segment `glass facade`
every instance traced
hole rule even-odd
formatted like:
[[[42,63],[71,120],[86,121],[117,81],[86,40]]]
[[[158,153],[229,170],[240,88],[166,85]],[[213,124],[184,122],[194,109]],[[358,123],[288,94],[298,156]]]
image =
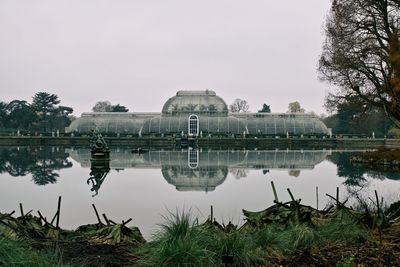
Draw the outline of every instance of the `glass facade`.
[[[66,132],[88,133],[91,129],[95,129],[102,133],[145,135],[165,135],[182,134],[195,136],[224,135],[284,135],[328,135],[329,131],[322,121],[313,115],[296,113],[291,114],[255,113],[228,113],[228,109],[224,100],[216,95],[214,91],[207,90],[203,91],[179,91],[176,96],[172,97],[165,103],[161,113],[117,113],[109,112],[85,113],[79,118],[72,122],[70,126],[66,128]]]

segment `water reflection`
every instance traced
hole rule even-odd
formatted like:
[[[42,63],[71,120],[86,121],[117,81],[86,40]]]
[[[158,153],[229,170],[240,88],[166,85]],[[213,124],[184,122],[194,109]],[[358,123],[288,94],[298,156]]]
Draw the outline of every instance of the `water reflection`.
[[[275,150],[261,151],[255,150],[225,151],[202,149],[194,149],[174,151],[149,151],[143,154],[132,153],[130,149],[112,149],[109,163],[91,163],[90,149],[82,148],[67,149],[56,147],[2,147],[0,151],[0,173],[7,173],[14,177],[32,175],[32,180],[38,185],[55,184],[59,178],[59,170],[72,167],[72,163],[69,158],[70,157],[79,163],[83,168],[90,168],[89,179],[85,180],[90,187],[94,197],[98,194],[102,184],[111,170],[121,170],[129,168],[148,169],[160,169],[164,179],[179,191],[213,191],[224,182],[229,174],[238,179],[246,178],[251,170],[259,170],[264,176],[272,170],[287,170],[289,175],[293,177],[301,177],[301,170],[312,169],[318,164],[326,159],[337,165],[337,176],[345,178],[344,184],[348,186],[362,186],[366,183],[367,178],[400,180],[400,173],[393,171],[369,170],[359,165],[354,165],[349,161],[354,152],[341,152],[326,150]]]
[[[57,147],[38,147],[34,148],[26,147],[15,147],[13,148],[0,148],[0,173],[7,173],[14,177],[25,176],[31,173],[33,182],[38,185],[43,185],[56,183],[60,175],[55,171],[72,167],[72,162],[68,160],[69,155],[65,150]]]
[[[267,174],[271,169],[275,169],[288,170],[291,176],[298,177],[302,169],[313,169],[315,165],[325,160],[327,156],[332,153],[327,150],[281,150],[259,151],[255,150],[229,151],[202,150],[194,149],[175,151],[150,151],[144,154],[133,154],[128,150],[123,150],[113,149],[110,154],[110,168],[120,170],[126,168],[152,168],[161,169],[162,175],[167,182],[175,186],[178,191],[213,191],[216,187],[224,182],[230,172],[237,180],[246,177],[249,170],[253,169],[260,170],[263,174]],[[71,157],[82,165],[82,167],[91,167],[93,172],[93,167],[90,158],[90,152],[86,149],[75,149],[70,152]],[[99,173],[98,178],[92,180],[101,182],[104,180]],[[99,187],[92,187],[97,189],[98,192]]]
[[[105,161],[92,161],[91,168],[90,177],[87,181],[87,184],[91,185],[91,189],[90,190],[95,193],[91,196],[93,197],[97,195],[98,195],[98,190],[99,192],[101,186],[110,170],[109,164],[109,160]]]
[[[327,159],[332,162],[337,166],[337,176],[345,178],[344,184],[348,186],[364,186],[367,180],[367,176],[376,179],[381,179],[400,180],[400,173],[389,169],[385,171],[381,170],[382,171],[368,169],[363,166],[359,164],[353,164],[350,160],[351,156],[357,152],[337,152],[327,156]]]

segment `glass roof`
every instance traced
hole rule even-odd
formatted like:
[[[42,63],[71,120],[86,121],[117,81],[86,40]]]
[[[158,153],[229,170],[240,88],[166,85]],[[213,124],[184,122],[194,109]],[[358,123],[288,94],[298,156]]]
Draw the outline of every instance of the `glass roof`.
[[[218,113],[227,115],[228,111],[227,105],[221,97],[217,96],[215,92],[210,90],[203,91],[178,91],[176,95],[167,100],[163,107],[162,112],[164,114],[170,114],[172,115],[182,113]]]

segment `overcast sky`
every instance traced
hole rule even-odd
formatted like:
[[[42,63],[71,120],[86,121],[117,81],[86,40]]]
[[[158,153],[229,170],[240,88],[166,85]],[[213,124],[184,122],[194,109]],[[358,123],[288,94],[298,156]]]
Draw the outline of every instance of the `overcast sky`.
[[[30,101],[35,92],[45,91],[59,95],[62,105],[73,107],[75,116],[90,110],[97,101],[107,100],[127,106],[132,111],[160,111],[165,101],[180,89],[212,89],[229,104],[236,98],[248,99],[251,111],[257,111],[265,103],[270,104],[273,112],[285,112],[289,102],[299,101],[306,111],[324,112],[323,106],[324,98],[329,90],[329,85],[318,81],[317,65],[323,41],[323,25],[330,6],[330,0],[182,0],[63,0],[0,0],[0,101],[10,101],[14,99],[24,99]]]

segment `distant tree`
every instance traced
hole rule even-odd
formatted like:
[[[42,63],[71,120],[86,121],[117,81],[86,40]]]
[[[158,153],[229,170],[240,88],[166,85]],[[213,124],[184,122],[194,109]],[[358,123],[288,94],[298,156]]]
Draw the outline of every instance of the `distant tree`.
[[[60,100],[58,100],[58,96],[54,94],[50,94],[46,92],[37,92],[33,97],[32,103],[31,106],[33,111],[35,111],[39,121],[41,130],[45,132],[51,128],[50,123],[51,118],[56,108],[56,105],[60,103]]]
[[[368,107],[361,103],[355,101],[343,102],[337,106],[337,113],[323,119],[324,122],[330,129],[331,127],[334,134],[364,134],[371,135],[373,131],[378,136],[383,136],[387,134],[394,123],[388,118],[383,110],[373,107]]]
[[[17,128],[26,129],[30,129],[32,125],[35,121],[37,117],[35,113],[27,102],[23,100],[12,100],[7,106],[7,110],[8,114],[6,123],[7,127],[12,128],[19,129]]]
[[[93,112],[112,112],[113,107],[110,101],[100,101],[95,104],[95,105],[92,109]]]
[[[73,108],[65,106],[58,106],[54,111],[50,119],[51,124],[54,129],[57,129],[62,131],[71,123],[72,119]]]
[[[305,113],[305,109],[303,109],[298,101],[293,102],[289,103],[288,108],[288,113]]]
[[[32,105],[31,103],[32,110],[36,111],[41,118],[44,118],[53,114],[56,109],[56,104],[57,106],[60,102],[57,95],[53,94],[50,94],[46,92],[38,92],[33,96]]]
[[[0,102],[0,127],[4,127],[6,126],[6,122],[8,114],[7,109],[8,103],[4,102]]]
[[[38,116],[41,127],[44,132],[49,131],[59,130],[63,131],[65,127],[69,125],[70,121],[69,116],[74,110],[70,107],[62,106],[57,106],[61,101],[59,100],[57,95],[44,92],[39,92],[34,95],[32,103],[32,108]]]
[[[266,113],[271,113],[270,105],[268,105],[264,103],[262,109],[257,112]]]
[[[327,20],[325,29],[326,37],[319,63],[319,71],[322,79],[334,85],[338,89],[335,93],[328,96],[332,104],[336,106],[343,102],[355,100],[365,105],[380,108],[389,114],[400,127],[400,43],[399,39],[400,17],[400,1],[396,0],[334,0]]]
[[[93,112],[127,112],[130,110],[124,106],[119,104],[115,105],[112,105],[110,101],[98,101],[92,109]]]
[[[244,112],[248,112],[249,110],[249,106],[247,101],[245,100],[239,99],[235,99],[231,105],[229,107],[230,112],[235,113]]]
[[[112,106],[112,112],[127,112],[130,110],[124,106],[123,106],[119,104],[118,104],[114,106]]]

